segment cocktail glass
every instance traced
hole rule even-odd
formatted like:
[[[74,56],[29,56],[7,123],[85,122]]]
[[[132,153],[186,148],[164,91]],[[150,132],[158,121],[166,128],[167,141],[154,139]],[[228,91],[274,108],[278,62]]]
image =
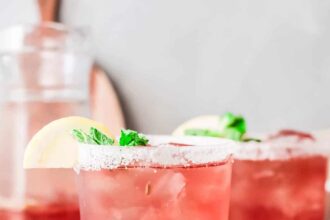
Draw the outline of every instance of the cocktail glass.
[[[242,143],[235,155],[235,163],[233,167],[231,203],[230,210],[230,220],[323,220],[325,209],[325,185],[327,169],[327,160],[328,150],[323,145],[312,140],[307,140],[300,142],[280,142]]]
[[[181,219],[198,220],[228,220],[232,161],[231,150],[236,143],[229,141],[210,138],[188,137],[149,136],[151,146],[139,147],[129,147],[86,145],[81,144],[79,148],[79,165],[77,172],[81,220],[109,219],[118,220],[130,220],[134,219],[145,220],[156,220]]]

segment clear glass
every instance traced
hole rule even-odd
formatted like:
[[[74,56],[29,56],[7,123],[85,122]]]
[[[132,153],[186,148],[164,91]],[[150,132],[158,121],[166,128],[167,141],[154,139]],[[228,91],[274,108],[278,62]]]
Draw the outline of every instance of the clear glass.
[[[192,220],[224,220],[228,220],[232,159],[230,151],[235,143],[228,141],[221,141],[217,139],[186,137],[177,138],[171,137],[162,137],[152,136],[150,140],[151,145],[146,147],[127,147],[84,145],[80,145],[80,165],[77,176],[79,188],[79,195],[81,215],[81,220],[112,219],[130,220],[134,219],[149,220],[187,219]]]
[[[89,74],[92,60],[88,53],[86,45],[86,38],[83,32],[70,29],[57,23],[47,23],[40,25],[29,25],[12,27],[0,32],[0,122],[0,138],[2,143],[0,147],[0,219],[5,220],[20,219],[43,220],[60,219],[64,220],[79,219],[79,211],[75,181],[74,172],[70,170],[59,169],[47,170],[32,170],[24,171],[22,165],[24,149],[31,137],[44,125],[57,118],[73,115],[88,115],[89,111],[88,102],[88,90]]]
[[[233,167],[232,190],[230,209],[230,219],[233,220],[277,220],[281,219],[286,220],[323,220],[325,211],[325,185],[327,169],[327,159],[328,151],[327,147],[322,144],[311,141],[301,143],[272,143],[270,142],[241,144],[235,156],[235,162]]]

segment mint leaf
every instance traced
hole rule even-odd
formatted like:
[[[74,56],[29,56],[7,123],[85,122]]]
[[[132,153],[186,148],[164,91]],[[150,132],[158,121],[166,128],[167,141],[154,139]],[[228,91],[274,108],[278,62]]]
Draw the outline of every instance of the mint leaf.
[[[225,129],[224,129],[223,133],[223,137],[229,139],[237,141],[241,141],[242,137],[244,133],[241,132],[235,128],[227,128]]]
[[[199,136],[216,137],[221,137],[223,136],[220,132],[216,130],[204,129],[186,129],[184,132],[185,135],[195,136]]]
[[[242,139],[244,135],[246,132],[246,124],[245,120],[242,116],[233,114],[228,112],[229,113],[225,113],[221,118],[220,116],[220,131],[223,135],[224,138],[226,138],[238,141],[242,141]]]
[[[246,128],[246,123],[244,118],[240,115],[235,115],[232,113],[228,113],[230,112],[226,113],[222,116],[220,118],[220,127],[224,130],[229,128],[233,128],[242,133],[243,134],[245,133],[247,129]]]
[[[119,141],[119,145],[122,146],[145,146],[147,145],[149,141],[144,135],[139,133],[136,131],[128,129],[122,129],[121,131],[121,135]]]
[[[72,135],[78,142],[87,144],[104,145],[112,145],[114,144],[114,140],[98,130],[97,128],[91,127],[90,130],[89,134],[86,133],[80,129],[73,129],[72,131]]]
[[[245,138],[244,140],[244,136],[247,130],[246,125],[245,119],[240,115],[235,115],[232,113],[228,112],[219,118],[219,125],[217,130],[205,129],[200,129],[196,128],[186,129],[184,132],[185,135],[199,136],[218,137],[230,139],[237,141],[257,141],[257,139],[249,138],[250,139]]]
[[[86,133],[79,129],[80,130],[76,129],[73,129],[72,134],[72,135],[78,142],[83,143],[92,144],[96,144],[98,143],[94,141],[92,137],[91,137]]]
[[[91,127],[90,130],[90,135],[95,142],[100,145],[112,145],[114,144],[114,140],[101,132],[95,128],[93,127]]]
[[[243,138],[242,141],[245,142],[260,142],[263,140],[255,138],[245,137],[247,138]]]
[[[82,142],[82,143],[86,141],[87,139],[86,134],[80,130],[76,129],[73,129],[72,131],[72,135],[78,142]]]

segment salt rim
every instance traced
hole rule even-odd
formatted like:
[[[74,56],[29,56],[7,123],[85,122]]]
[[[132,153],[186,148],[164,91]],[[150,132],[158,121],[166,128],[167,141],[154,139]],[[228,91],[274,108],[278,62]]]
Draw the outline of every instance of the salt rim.
[[[120,167],[134,166],[143,167],[162,167],[173,166],[188,167],[194,165],[213,163],[226,161],[230,159],[233,152],[234,147],[237,143],[227,140],[217,138],[199,137],[160,136],[148,135],[149,143],[153,146],[141,147],[129,147],[107,146],[80,144],[79,147],[79,160],[78,164],[75,168],[76,171],[85,170],[114,169]],[[195,146],[174,146],[167,143],[191,144]]]
[[[293,143],[291,142],[282,142],[284,143],[266,141],[261,143],[257,142],[240,143],[240,144],[235,146],[234,159],[243,160],[287,160],[293,158],[299,157],[316,156],[323,156],[327,157],[330,153],[330,143],[327,141],[321,141],[317,140],[316,142],[310,141]]]

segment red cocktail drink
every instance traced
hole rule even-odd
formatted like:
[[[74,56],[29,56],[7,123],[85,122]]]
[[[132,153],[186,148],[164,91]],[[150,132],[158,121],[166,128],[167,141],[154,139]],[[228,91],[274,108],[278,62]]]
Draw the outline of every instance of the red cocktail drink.
[[[298,143],[294,144],[276,143],[254,143],[242,144],[238,153],[235,157],[235,163],[233,167],[232,190],[230,216],[231,220],[324,220],[325,187],[327,164],[326,152],[323,147],[318,146],[310,141],[309,143]]]
[[[1,211],[0,209],[0,219],[3,220],[79,220],[79,210],[77,205],[75,204],[69,205],[71,204],[53,204],[47,206],[29,207],[23,210],[19,211],[10,211],[9,209]]]
[[[5,199],[1,198],[0,201],[0,219],[3,220],[80,220],[79,207],[75,183],[75,172],[71,169],[54,169],[35,169],[27,170],[27,178],[28,182],[23,184],[21,193],[26,196]],[[12,191],[8,191],[8,195],[9,193],[13,193]]]
[[[151,146],[143,147],[129,147],[80,145],[80,167],[78,178],[81,216],[83,220],[94,220],[113,219],[128,220],[137,219],[142,220],[183,219],[224,220],[228,218],[232,161],[230,150],[235,143],[226,141],[207,138],[187,137],[150,137]],[[165,144],[170,142],[187,144],[195,146],[178,146],[171,144]]]

